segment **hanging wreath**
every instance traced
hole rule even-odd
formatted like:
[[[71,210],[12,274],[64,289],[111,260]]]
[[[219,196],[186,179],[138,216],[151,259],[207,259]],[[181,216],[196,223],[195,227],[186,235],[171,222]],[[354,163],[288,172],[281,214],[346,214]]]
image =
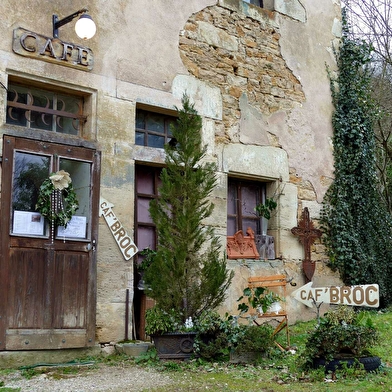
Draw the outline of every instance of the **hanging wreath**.
[[[52,229],[56,226],[62,226],[66,227],[79,206],[76,194],[73,188],[71,178],[69,174],[63,170],[53,173],[40,185],[38,200],[36,206],[37,211],[51,222]]]

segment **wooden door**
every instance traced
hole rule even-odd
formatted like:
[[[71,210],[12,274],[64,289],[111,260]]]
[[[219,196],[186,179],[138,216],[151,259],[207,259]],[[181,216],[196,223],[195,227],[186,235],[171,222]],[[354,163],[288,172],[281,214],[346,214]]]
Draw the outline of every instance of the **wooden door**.
[[[82,147],[78,147],[5,136],[3,142],[1,209],[0,300],[0,350],[26,350],[86,347],[94,344],[95,330],[96,295],[96,246],[98,225],[99,182],[100,154],[95,150]],[[79,204],[79,209],[65,231],[63,227],[56,227],[52,231],[49,222],[36,212],[36,204],[40,185],[50,174],[59,170],[64,170],[70,174]]]

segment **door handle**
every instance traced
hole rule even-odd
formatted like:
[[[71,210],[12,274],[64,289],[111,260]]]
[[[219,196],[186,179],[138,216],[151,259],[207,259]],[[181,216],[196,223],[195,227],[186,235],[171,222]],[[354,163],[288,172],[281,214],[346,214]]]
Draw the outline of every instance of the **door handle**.
[[[86,247],[87,251],[91,251],[89,250],[95,251],[96,249],[96,240],[92,240],[92,243],[89,243]]]

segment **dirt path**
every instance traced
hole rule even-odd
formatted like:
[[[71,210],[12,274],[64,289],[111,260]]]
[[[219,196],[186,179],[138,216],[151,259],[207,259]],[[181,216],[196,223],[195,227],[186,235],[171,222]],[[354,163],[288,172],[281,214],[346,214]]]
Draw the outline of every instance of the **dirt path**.
[[[21,388],[20,392],[104,392],[108,391],[115,392],[121,392],[150,390],[154,387],[167,385],[171,383],[170,377],[166,375],[153,370],[143,369],[136,366],[118,366],[98,365],[91,368],[79,369],[78,373],[66,374],[62,374],[55,370],[44,373],[33,377],[29,380],[21,376],[21,372],[16,372],[6,376],[0,376],[0,381],[4,382],[4,387]]]

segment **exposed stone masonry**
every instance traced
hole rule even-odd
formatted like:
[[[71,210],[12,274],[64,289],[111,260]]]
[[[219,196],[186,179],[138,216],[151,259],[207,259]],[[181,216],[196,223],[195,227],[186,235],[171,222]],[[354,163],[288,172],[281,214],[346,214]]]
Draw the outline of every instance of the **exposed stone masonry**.
[[[180,51],[182,59],[191,74],[207,83],[220,88],[223,102],[223,124],[218,122],[216,135],[218,139],[230,140],[227,131],[237,126],[240,118],[239,100],[242,94],[247,94],[248,103],[266,115],[279,111],[289,110],[301,103],[305,99],[300,82],[292,73],[281,56],[279,42],[280,35],[269,11],[259,9],[260,20],[256,20],[218,5],[207,8],[193,15],[187,22],[180,38]]]

